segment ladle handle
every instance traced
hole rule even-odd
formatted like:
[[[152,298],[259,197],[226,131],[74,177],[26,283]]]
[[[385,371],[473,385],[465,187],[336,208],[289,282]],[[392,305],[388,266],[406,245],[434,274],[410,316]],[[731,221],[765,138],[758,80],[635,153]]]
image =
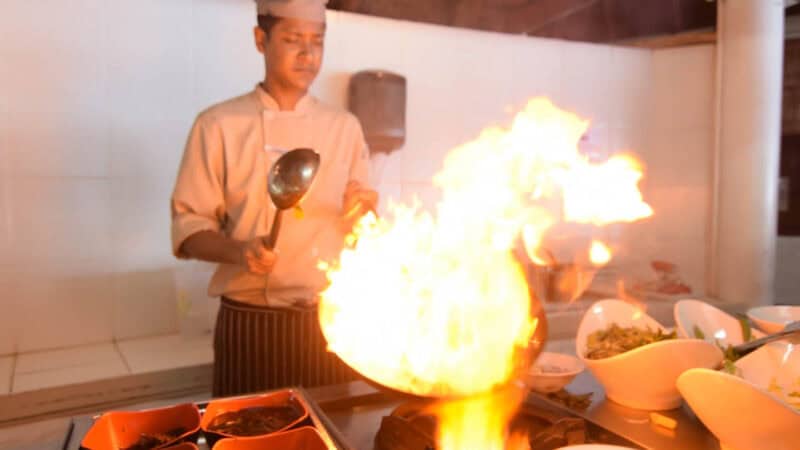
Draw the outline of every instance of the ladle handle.
[[[278,234],[280,229],[281,221],[283,210],[277,209],[275,214],[270,232],[267,240],[265,243],[269,250],[274,250],[277,240]]]

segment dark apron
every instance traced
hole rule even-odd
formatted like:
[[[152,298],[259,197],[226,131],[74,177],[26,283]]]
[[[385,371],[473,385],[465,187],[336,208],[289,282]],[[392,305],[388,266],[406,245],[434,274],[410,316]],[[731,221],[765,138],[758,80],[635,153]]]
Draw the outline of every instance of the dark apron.
[[[213,397],[217,397],[264,391],[292,386],[310,387],[347,382],[358,378],[357,374],[326,348],[326,342],[320,330],[317,307],[299,309],[262,307],[248,304],[222,297],[215,330],[214,349]]]

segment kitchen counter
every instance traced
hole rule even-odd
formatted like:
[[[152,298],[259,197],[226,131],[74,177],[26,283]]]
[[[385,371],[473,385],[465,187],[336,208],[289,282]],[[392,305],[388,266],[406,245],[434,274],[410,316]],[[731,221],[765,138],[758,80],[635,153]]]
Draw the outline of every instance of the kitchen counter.
[[[585,411],[570,410],[539,395],[531,394],[525,401],[531,404],[543,406],[582,417],[592,423],[608,430],[645,449],[668,450],[679,448],[683,450],[719,450],[719,443],[686,407],[662,413],[677,420],[679,426],[674,430],[663,429],[650,423],[648,412],[633,410],[614,403],[606,399],[600,386],[588,372],[584,372],[567,387],[575,394],[593,392],[592,403]],[[344,443],[343,450],[372,450],[375,436],[383,417],[391,412],[401,401],[385,395],[364,382],[358,381],[345,384],[320,387],[306,390],[307,395],[318,405],[325,423],[330,426],[329,433],[338,441]],[[64,449],[77,449],[92,416],[73,417],[74,426],[64,437]],[[146,407],[163,406],[176,403],[174,400],[155,403],[148,403]],[[182,399],[201,403],[208,398]],[[125,409],[140,409],[135,406]]]

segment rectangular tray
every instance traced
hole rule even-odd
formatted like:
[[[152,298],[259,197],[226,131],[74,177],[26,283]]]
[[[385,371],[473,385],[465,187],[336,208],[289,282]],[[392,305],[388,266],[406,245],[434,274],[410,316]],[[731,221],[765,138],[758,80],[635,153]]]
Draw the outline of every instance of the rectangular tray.
[[[311,399],[307,391],[302,388],[297,387],[277,390],[269,392],[289,391],[305,406],[309,413],[309,420],[319,433],[329,450],[354,450],[344,442],[343,438],[327,417],[322,414],[319,408]],[[100,415],[84,415],[73,417],[62,450],[82,450],[81,443],[85,435]],[[210,450],[202,434],[197,444],[201,450]],[[194,402],[200,409],[203,415],[209,400]]]

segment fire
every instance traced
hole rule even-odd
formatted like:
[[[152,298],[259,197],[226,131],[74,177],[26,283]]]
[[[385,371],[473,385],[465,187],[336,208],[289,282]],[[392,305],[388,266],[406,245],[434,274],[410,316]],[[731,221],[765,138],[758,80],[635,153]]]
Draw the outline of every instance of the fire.
[[[590,259],[593,264],[598,266],[607,264],[611,258],[611,250],[604,243],[595,240],[592,243],[590,250]]]
[[[330,349],[358,372],[387,387],[421,396],[474,397],[471,401],[446,403],[440,408],[440,449],[505,447],[505,426],[522,399],[509,400],[503,388],[530,362],[524,358],[538,324],[534,316],[525,275],[516,250],[520,242],[530,260],[541,261],[548,253],[539,249],[549,227],[567,221],[599,225],[642,218],[652,213],[636,187],[642,172],[630,157],[614,157],[601,164],[589,162],[578,150],[578,143],[589,122],[555,107],[549,100],[539,98],[531,100],[508,128],[487,128],[478,138],[451,151],[433,182],[443,193],[435,213],[424,212],[416,205],[390,205],[389,213],[379,218],[369,213],[357,225],[338,261],[323,265],[331,284],[321,295],[320,322]],[[598,243],[590,252],[600,265],[612,257],[609,248]],[[480,429],[481,435],[465,434]]]

